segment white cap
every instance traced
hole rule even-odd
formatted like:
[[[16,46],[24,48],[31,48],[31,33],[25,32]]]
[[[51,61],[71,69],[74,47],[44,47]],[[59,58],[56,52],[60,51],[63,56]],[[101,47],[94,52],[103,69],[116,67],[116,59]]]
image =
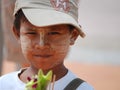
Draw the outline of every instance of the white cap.
[[[81,28],[81,27],[78,23],[78,1],[80,0],[16,0],[14,11],[14,16],[21,8],[25,16],[31,24],[35,25],[36,26],[40,26],[40,27],[53,25],[64,24],[69,24],[75,26],[77,30],[78,30],[81,37],[84,37],[85,35]]]

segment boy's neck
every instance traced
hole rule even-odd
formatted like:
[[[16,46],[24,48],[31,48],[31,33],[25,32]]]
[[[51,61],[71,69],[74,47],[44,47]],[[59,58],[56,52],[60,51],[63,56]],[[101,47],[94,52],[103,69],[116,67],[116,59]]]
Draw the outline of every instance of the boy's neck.
[[[64,65],[65,64],[60,64],[55,67],[48,70],[43,70],[44,74],[45,74],[50,70],[54,71],[53,72],[53,76],[54,74],[56,76],[55,80],[58,80],[67,74],[68,70]],[[38,69],[32,68],[34,67],[30,67],[20,75],[20,79],[24,82],[26,82],[27,79],[24,79],[28,77],[28,74],[30,78],[31,77],[36,74],[38,73]]]

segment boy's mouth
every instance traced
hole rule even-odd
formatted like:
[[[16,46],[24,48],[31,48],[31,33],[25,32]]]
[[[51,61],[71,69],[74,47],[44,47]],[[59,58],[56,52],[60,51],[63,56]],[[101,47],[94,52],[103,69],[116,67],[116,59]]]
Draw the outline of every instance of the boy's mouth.
[[[51,55],[33,55],[36,57],[47,58],[53,56]]]

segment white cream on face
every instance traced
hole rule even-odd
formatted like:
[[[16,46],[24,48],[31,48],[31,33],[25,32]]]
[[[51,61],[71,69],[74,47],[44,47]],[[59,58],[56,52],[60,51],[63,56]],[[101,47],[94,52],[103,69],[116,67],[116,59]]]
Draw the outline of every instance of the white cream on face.
[[[30,39],[24,35],[24,32],[25,28],[23,27],[21,27],[21,31],[23,30],[23,33],[22,31],[20,37],[21,46],[22,52],[23,52],[29,49],[30,50],[31,50],[31,46],[30,46],[32,42],[31,39]]]
[[[45,41],[43,40],[45,40],[44,37],[45,36],[44,32],[40,32],[40,39],[39,44],[40,46],[44,46]]]
[[[67,54],[68,50],[69,50],[70,38],[71,36],[68,29],[69,29],[67,25],[62,25],[46,27],[37,27],[32,25],[28,22],[25,22],[21,24],[20,33],[20,40],[22,51],[25,57],[29,62],[30,60],[30,64],[36,68],[40,68],[47,69],[51,68],[61,63],[64,59]]]

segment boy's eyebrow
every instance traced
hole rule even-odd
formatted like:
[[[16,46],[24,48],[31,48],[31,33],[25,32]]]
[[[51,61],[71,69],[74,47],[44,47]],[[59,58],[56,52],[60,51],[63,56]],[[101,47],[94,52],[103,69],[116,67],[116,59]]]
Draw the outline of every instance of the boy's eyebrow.
[[[26,27],[26,31],[36,31],[37,29],[36,28]]]
[[[62,30],[64,29],[60,26],[53,26],[49,29],[52,30],[59,30],[57,31]]]
[[[55,26],[52,26],[48,27],[26,27],[26,31],[32,31],[43,30],[56,31],[63,31],[63,29],[62,28],[58,26],[57,28],[57,26],[53,27]]]

